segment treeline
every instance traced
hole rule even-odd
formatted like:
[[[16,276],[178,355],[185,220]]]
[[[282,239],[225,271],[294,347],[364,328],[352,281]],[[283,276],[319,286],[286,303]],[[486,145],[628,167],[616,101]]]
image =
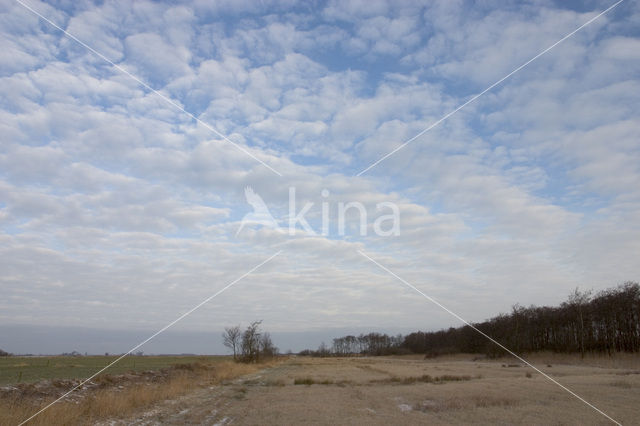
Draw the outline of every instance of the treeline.
[[[602,291],[593,297],[590,292],[574,291],[567,300],[558,307],[528,307],[514,306],[510,314],[504,314],[474,325],[478,329],[517,353],[544,351],[585,353],[590,352],[606,353],[621,352],[640,352],[640,284],[628,282],[618,287]],[[404,346],[413,352],[431,354],[463,352],[472,353],[484,353],[488,355],[500,355],[504,352],[493,343],[468,326],[435,332],[417,332],[406,336]]]
[[[317,350],[304,350],[298,353],[304,356],[317,356],[321,357],[334,356],[345,356],[357,354],[377,356],[384,355],[405,354],[410,353],[408,349],[402,347],[404,340],[403,335],[390,336],[386,334],[373,332],[368,334],[361,334],[357,336],[351,335],[333,339],[333,345],[330,347],[323,342]]]
[[[243,332],[239,325],[225,328],[225,331],[222,336],[224,345],[233,351],[234,360],[247,363],[260,362],[278,355],[278,349],[273,343],[269,333],[261,330],[260,326],[262,321],[253,321]]]
[[[516,353],[547,351],[585,354],[587,352],[611,354],[615,352],[640,352],[640,284],[633,282],[628,282],[617,287],[602,291],[594,295],[576,289],[563,304],[557,307],[530,307],[514,306],[511,313],[499,315],[483,322],[472,325]],[[354,354],[377,355],[408,353],[421,353],[430,356],[454,353],[481,353],[491,356],[502,356],[505,351],[468,326],[433,332],[415,332],[403,337],[376,333],[357,336],[345,336],[334,340],[331,349],[323,345],[316,351],[304,351],[300,354],[324,356],[332,355],[341,356]]]

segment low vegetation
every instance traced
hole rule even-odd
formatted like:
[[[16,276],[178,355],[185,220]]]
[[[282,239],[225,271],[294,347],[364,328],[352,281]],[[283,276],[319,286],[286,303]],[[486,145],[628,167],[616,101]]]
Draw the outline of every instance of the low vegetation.
[[[172,399],[201,387],[221,383],[256,371],[263,366],[240,364],[218,357],[141,357],[136,360],[139,365],[152,365],[158,362],[157,358],[164,358],[181,361],[169,367],[156,370],[130,371],[124,374],[105,374],[97,377],[64,399],[33,419],[29,424],[38,425],[66,425],[87,424],[103,419],[123,416],[162,400]],[[54,379],[42,382],[17,384],[3,387],[0,399],[0,424],[18,424],[80,383],[80,379]]]
[[[384,379],[372,380],[371,383],[394,383],[408,385],[418,383],[425,383],[442,384],[448,382],[455,382],[472,380],[472,377],[468,375],[444,375],[440,376],[422,375],[421,376],[409,377],[399,377],[395,376]]]
[[[441,400],[428,400],[416,405],[412,409],[426,413],[442,413],[446,412],[468,410],[476,408],[509,407],[513,407],[519,404],[519,401],[513,398],[481,395],[475,395],[464,398],[449,398]]]
[[[216,391],[217,416],[210,423],[257,424],[540,424],[606,424],[592,409],[551,384],[532,370],[530,379],[526,376],[527,368],[501,368],[503,360],[479,359],[472,354],[444,356],[427,360],[420,356],[382,357],[295,357],[279,367],[262,371],[256,375],[227,386],[226,398]],[[551,353],[554,362],[552,374],[573,390],[623,424],[636,424],[638,393],[633,391],[640,388],[640,373],[627,367],[603,368],[585,365],[579,354],[559,354],[562,359]],[[165,413],[152,417],[160,423],[175,406],[168,404]],[[183,424],[202,423],[185,414]],[[235,401],[238,387],[243,389],[242,404]],[[538,358],[535,363],[545,367],[544,358]],[[212,403],[205,398],[201,398],[203,406]]]
[[[66,425],[85,424],[115,416],[122,416],[162,400],[171,399],[201,387],[220,383],[258,370],[276,362],[278,350],[272,342],[269,333],[260,330],[261,321],[254,321],[242,332],[239,326],[226,328],[223,342],[233,350],[233,361],[229,357],[203,356],[144,356],[140,353],[123,359],[109,368],[108,373],[97,376],[33,419],[30,424],[62,424]],[[118,356],[82,356],[76,352],[61,356],[39,357],[16,357],[2,351],[0,358],[0,424],[18,424],[80,384],[85,379],[114,361]]]
[[[18,383],[29,383],[47,379],[84,379],[113,362],[118,356],[67,356],[25,357],[14,356],[0,358],[0,386]],[[178,364],[189,364],[196,363],[213,364],[224,361],[228,361],[230,357],[212,356],[131,356],[123,359],[109,368],[107,372],[114,375],[135,371],[160,370]]]
[[[315,380],[309,377],[305,377],[307,378],[295,378],[294,381],[294,385],[311,385],[315,383],[316,383]]]

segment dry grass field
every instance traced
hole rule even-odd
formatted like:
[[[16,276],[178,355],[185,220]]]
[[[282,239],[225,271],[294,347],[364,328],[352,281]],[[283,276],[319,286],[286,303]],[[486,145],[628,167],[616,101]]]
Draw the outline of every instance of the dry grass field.
[[[608,420],[540,375],[512,360],[473,360],[472,356],[461,355],[428,360],[407,357],[391,358],[313,358],[293,357],[285,362],[249,375],[163,402],[126,418],[112,419],[103,425],[216,424],[252,425],[265,424],[351,424],[355,425],[424,424],[490,424],[587,425],[612,424]],[[533,358],[543,370],[623,424],[640,424],[640,373],[637,357],[599,358],[581,359],[567,356],[539,355]]]
[[[170,425],[195,424],[223,425],[294,424],[476,424],[603,425],[611,422],[531,369],[511,359],[484,360],[466,354],[425,360],[419,357],[337,358],[293,357],[267,365],[251,366],[228,363],[177,373],[156,384],[138,383],[119,391],[105,389],[85,398],[81,402],[59,404],[36,419],[33,424]],[[587,358],[543,354],[532,357],[534,364],[623,424],[640,424],[640,363],[638,357],[628,356]],[[24,403],[12,417],[2,414],[2,424],[16,424],[15,420],[29,416]]]
[[[30,421],[29,425],[78,425],[93,424],[115,416],[123,417],[163,401],[179,397],[204,387],[211,386],[254,372],[271,364],[257,365],[236,364],[227,357],[136,357],[136,364],[130,359],[125,359],[122,365],[92,380]],[[98,357],[78,358],[51,357],[56,360],[47,364],[45,359],[31,360],[30,383],[18,383],[14,380],[0,388],[0,425],[16,425],[28,418],[40,409],[61,396],[81,382],[81,377],[87,377],[111,360]],[[29,365],[19,358],[8,358],[3,366],[5,370],[16,364],[27,372]],[[40,371],[46,379],[34,383],[35,370]],[[80,371],[91,368],[96,363],[100,365],[83,375]],[[4,376],[13,378],[14,374]]]

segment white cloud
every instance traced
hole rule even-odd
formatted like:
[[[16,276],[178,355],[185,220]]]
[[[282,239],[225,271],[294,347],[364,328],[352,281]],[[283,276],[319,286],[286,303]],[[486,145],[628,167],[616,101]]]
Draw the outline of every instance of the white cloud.
[[[258,6],[251,2],[188,3],[175,7],[149,2],[106,2],[64,12],[39,3],[39,10],[282,173],[279,177],[215,134],[15,5],[3,8],[0,63],[0,260],[3,316],[16,322],[100,325],[160,327],[280,249],[284,254],[184,324],[189,329],[207,329],[212,315],[225,324],[263,318],[271,330],[307,329],[316,324],[340,327],[432,328],[454,324],[358,254],[362,249],[472,321],[486,318],[516,303],[558,303],[575,285],[605,287],[637,277],[639,197],[637,38],[627,30],[636,15],[603,19],[357,179],[353,175],[443,116],[465,100],[592,16],[547,5],[497,7],[487,4],[469,11],[453,1],[427,6],[399,2],[330,2],[321,11],[283,2]],[[242,216],[250,210],[242,191],[249,185],[263,198],[281,225],[287,221],[289,186],[295,186],[299,205],[314,203],[307,219],[319,231],[323,201],[329,205],[332,234],[328,238],[299,231],[294,237],[268,228],[247,228],[235,238]],[[342,240],[335,235],[338,202],[360,201],[365,206],[371,230],[377,203],[392,201],[400,207],[400,236],[362,238],[353,230]],[[357,229],[358,217],[349,215],[347,229]]]

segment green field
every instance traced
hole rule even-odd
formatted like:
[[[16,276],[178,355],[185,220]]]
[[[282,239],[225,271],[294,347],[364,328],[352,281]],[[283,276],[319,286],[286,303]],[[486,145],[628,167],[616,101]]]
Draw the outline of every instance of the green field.
[[[45,357],[0,357],[0,386],[10,384],[35,382],[45,379],[60,379],[87,378],[119,357],[117,356],[49,356]],[[156,370],[176,364],[182,364],[198,362],[212,363],[230,359],[230,357],[222,356],[130,356],[124,358],[104,372],[104,374],[120,374],[130,371]]]

